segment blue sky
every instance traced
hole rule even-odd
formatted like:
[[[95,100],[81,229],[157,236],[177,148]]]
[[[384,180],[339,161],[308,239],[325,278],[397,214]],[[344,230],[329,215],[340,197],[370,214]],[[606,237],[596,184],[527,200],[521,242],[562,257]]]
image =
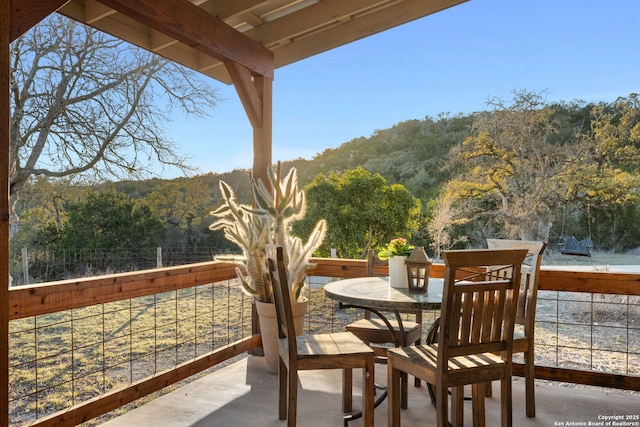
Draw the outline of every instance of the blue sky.
[[[469,113],[487,109],[486,101],[494,96],[509,101],[514,90],[545,91],[547,100],[611,101],[618,97],[640,92],[640,0],[472,0],[458,6],[276,70],[273,91],[273,160],[311,159],[317,154],[358,137],[369,137],[375,130],[388,128],[401,121],[446,113]],[[169,135],[201,173],[230,171],[237,168],[250,168],[252,161],[252,129],[233,87],[212,80],[224,99],[207,119],[178,119],[169,125]],[[162,176],[168,179],[177,175],[166,170]]]

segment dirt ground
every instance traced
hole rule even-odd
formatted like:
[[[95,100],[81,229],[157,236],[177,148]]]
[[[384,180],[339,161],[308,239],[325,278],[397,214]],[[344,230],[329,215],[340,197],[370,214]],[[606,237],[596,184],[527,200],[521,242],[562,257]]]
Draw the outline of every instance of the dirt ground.
[[[572,266],[591,271],[612,271],[635,272],[640,272],[640,249],[627,253],[621,254],[593,251],[590,257],[563,255],[556,251],[547,251],[543,257],[542,266],[547,267],[563,266],[564,267]]]

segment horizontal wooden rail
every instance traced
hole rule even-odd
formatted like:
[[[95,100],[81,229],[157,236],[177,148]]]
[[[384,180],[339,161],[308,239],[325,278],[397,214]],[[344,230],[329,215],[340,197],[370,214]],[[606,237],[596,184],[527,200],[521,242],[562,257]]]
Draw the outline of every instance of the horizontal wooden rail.
[[[211,261],[189,265],[54,282],[44,284],[12,287],[9,292],[10,320],[116,301],[236,278],[235,267],[229,263]],[[540,275],[540,289],[546,290],[631,295],[640,295],[640,273],[580,272],[542,268]],[[366,262],[362,260],[313,258],[314,267],[309,271],[309,275],[333,277],[358,277],[364,275]],[[433,264],[430,274],[434,277],[444,277],[444,264]]]
[[[571,368],[565,368],[546,366],[536,366],[534,374],[535,378],[539,379],[602,387],[614,388],[623,390],[640,391],[640,377],[636,376],[609,373]],[[524,365],[520,363],[513,363],[513,374],[516,376],[524,377]]]
[[[545,290],[627,295],[640,295],[640,273],[628,273],[593,271],[572,271],[554,268],[548,268],[542,267],[540,274],[540,289]],[[336,277],[360,277],[365,274],[366,262],[361,260],[314,258],[315,267],[309,271],[309,275]],[[430,276],[444,278],[445,264],[433,264],[430,271]],[[385,267],[379,267],[381,272],[385,272]]]
[[[599,272],[601,271],[590,272],[584,271],[572,271],[553,269],[542,267],[540,273],[540,290],[562,291],[628,295],[640,295],[640,273]]]
[[[233,264],[213,261],[182,266],[164,268],[53,282],[44,284],[19,286],[10,288],[9,293],[10,320],[51,313],[105,303],[197,286],[237,278]]]
[[[318,276],[346,278],[361,277],[365,275],[366,269],[366,260],[343,259],[337,258],[312,258],[311,261],[314,265],[308,272],[308,276]],[[445,269],[443,264],[433,264],[429,273],[433,277],[443,278]],[[374,271],[380,274],[388,272],[388,266],[376,266]]]

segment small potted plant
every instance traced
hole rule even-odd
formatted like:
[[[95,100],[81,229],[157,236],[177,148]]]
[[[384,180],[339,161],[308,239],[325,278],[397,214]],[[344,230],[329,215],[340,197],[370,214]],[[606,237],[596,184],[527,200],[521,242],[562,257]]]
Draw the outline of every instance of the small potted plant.
[[[408,280],[405,265],[405,261],[415,247],[409,244],[406,238],[394,238],[379,252],[378,257],[382,260],[388,260],[389,264],[389,280],[390,286],[397,288],[408,288]]]
[[[308,301],[301,301],[301,292],[304,286],[307,269],[311,266],[309,259],[322,242],[326,234],[326,221],[322,220],[317,223],[305,244],[300,238],[290,234],[292,223],[303,218],[306,211],[306,198],[304,192],[298,187],[297,172],[294,167],[282,180],[280,176],[280,164],[275,172],[270,166],[268,172],[269,187],[260,180],[252,179],[253,206],[239,203],[231,187],[223,181],[219,183],[222,199],[222,205],[210,213],[217,218],[209,228],[213,230],[223,229],[226,238],[237,245],[242,251],[241,255],[216,256],[214,260],[234,262],[238,265],[236,270],[244,292],[253,297],[259,317],[267,368],[271,372],[278,372],[278,334],[272,287],[266,263],[265,245],[274,244],[283,247],[291,300],[302,304],[294,304],[294,311],[302,314],[296,329],[300,334]]]

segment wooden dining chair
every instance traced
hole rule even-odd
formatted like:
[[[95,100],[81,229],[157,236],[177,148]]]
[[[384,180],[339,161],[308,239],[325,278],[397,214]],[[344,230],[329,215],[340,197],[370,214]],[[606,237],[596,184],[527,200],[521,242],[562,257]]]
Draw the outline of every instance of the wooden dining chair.
[[[387,355],[387,349],[389,345],[400,346],[407,345],[411,343],[420,344],[422,335],[422,326],[423,316],[421,310],[402,311],[415,316],[415,321],[407,320],[402,320],[402,328],[397,320],[388,320],[393,332],[379,316],[372,316],[370,311],[365,310],[363,318],[351,323],[346,326],[346,330],[352,333],[369,345],[376,352],[376,363],[386,363]],[[381,276],[386,276],[387,272],[379,272],[378,268],[388,266],[388,260],[379,260],[374,250],[369,248],[365,273],[366,277]],[[406,409],[408,390],[406,379],[403,375],[402,390],[402,407]],[[415,382],[416,387],[420,386],[420,379],[416,377]]]
[[[297,406],[298,370],[335,369],[343,369],[343,411],[351,412],[351,371],[355,368],[363,368],[363,405],[364,425],[370,427],[374,426],[374,351],[355,336],[348,332],[296,336],[293,321],[287,274],[282,246],[266,245],[268,268],[272,283],[278,321],[279,339],[279,420],[287,419],[289,427],[296,426]]]
[[[534,339],[535,319],[540,267],[543,254],[547,245],[547,242],[498,239],[487,239],[488,249],[524,249],[528,251],[524,263],[521,275],[521,286],[515,320],[516,329],[514,333],[513,353],[523,353],[524,362],[525,382],[526,413],[527,417],[535,417],[535,382],[534,369],[535,365],[534,350]],[[491,396],[492,392],[491,384],[487,384],[486,396]]]
[[[521,265],[526,255],[527,250],[480,250],[444,251],[445,277],[440,325],[437,343],[388,349],[389,426],[400,426],[400,377],[403,372],[418,377],[435,386],[437,426],[448,427],[448,389],[452,387],[452,425],[462,426],[464,397],[463,386],[472,384],[473,426],[485,426],[484,400],[486,382],[496,380],[501,380],[501,418],[503,427],[512,426],[511,363],[515,314],[520,283]]]

